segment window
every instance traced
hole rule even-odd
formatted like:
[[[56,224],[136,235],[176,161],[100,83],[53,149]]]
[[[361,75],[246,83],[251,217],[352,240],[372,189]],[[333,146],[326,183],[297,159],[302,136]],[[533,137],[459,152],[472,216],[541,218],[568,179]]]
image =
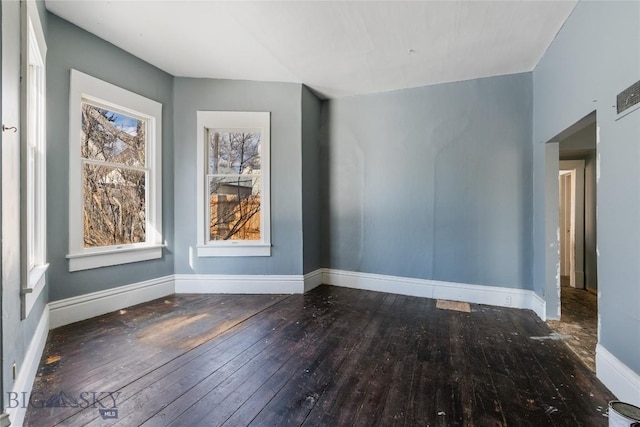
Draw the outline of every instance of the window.
[[[270,236],[269,152],[270,132],[270,112],[231,112],[199,111],[197,115],[198,161],[198,256],[271,256]]]
[[[45,276],[48,266],[46,262],[46,113],[46,76],[45,61],[47,49],[35,2],[28,1],[26,5],[26,13],[24,19],[23,71],[24,80],[23,91],[23,104],[22,165],[23,190],[26,194],[21,205],[23,222],[21,230],[24,242],[23,257],[23,270],[25,278],[22,293],[24,297],[23,306],[23,317],[27,316],[45,284]]]
[[[69,270],[74,271],[160,258],[162,254],[161,211],[161,123],[162,104],[72,69],[71,76],[70,105],[70,164],[69,261]]]

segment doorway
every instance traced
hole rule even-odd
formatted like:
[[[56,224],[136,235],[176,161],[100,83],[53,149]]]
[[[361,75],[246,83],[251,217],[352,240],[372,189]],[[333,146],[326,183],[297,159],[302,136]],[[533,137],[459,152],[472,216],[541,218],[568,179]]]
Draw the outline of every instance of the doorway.
[[[560,240],[560,270],[561,284],[580,289],[585,289],[584,254],[585,229],[584,225],[585,211],[584,199],[585,193],[584,183],[585,173],[585,160],[559,160],[559,218]]]
[[[598,340],[596,227],[596,202],[597,124],[594,112],[555,137],[553,141],[557,144],[554,158],[556,183],[554,189],[547,187],[548,194],[547,203],[554,204],[557,199],[557,206],[548,206],[549,210],[557,212],[557,237],[558,249],[556,261],[557,273],[555,284],[558,300],[558,318],[547,322],[551,329],[565,337],[565,344],[595,373],[595,351]]]

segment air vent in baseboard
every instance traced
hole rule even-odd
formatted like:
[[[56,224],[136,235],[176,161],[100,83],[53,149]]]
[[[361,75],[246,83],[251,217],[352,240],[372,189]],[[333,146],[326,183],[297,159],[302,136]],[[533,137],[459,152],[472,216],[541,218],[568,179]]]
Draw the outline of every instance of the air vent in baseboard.
[[[617,95],[617,113],[620,114],[639,103],[640,103],[640,81],[638,81]]]

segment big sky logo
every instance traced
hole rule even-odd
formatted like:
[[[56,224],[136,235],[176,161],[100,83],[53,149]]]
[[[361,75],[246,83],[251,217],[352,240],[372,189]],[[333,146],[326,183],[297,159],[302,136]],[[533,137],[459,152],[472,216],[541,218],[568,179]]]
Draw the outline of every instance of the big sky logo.
[[[7,409],[20,407],[25,408],[29,407],[34,408],[96,408],[103,419],[118,419],[117,399],[121,392],[93,392],[85,391],[75,394],[61,391],[57,394],[46,396],[42,393],[35,392],[31,394],[24,392],[23,393],[11,392],[7,392]]]

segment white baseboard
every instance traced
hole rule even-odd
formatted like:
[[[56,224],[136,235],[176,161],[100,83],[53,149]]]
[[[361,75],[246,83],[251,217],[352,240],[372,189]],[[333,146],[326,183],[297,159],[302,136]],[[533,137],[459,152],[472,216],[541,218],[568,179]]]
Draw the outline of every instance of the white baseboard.
[[[304,275],[304,291],[305,293],[323,284],[324,274],[325,269],[319,269],[312,272],[308,273]]]
[[[640,407],[640,375],[632,370],[600,344],[596,346],[596,375],[605,386],[620,400]]]
[[[301,294],[322,284],[322,270],[317,270],[306,275],[196,275],[190,274],[172,275],[107,290],[70,298],[49,303],[51,314],[50,325],[51,329],[87,319],[176,293],[222,293],[249,294]]]
[[[300,294],[304,293],[305,285],[305,278],[301,275],[215,275],[177,274],[175,277],[175,293],[234,294]]]
[[[304,275],[210,275],[182,274],[172,275],[49,303],[51,313],[50,328],[55,328],[176,293],[231,294],[301,294],[323,284],[437,299],[443,299],[506,307],[530,309],[545,321],[545,301],[532,291],[517,289],[430,280],[328,269],[323,268]]]
[[[22,426],[27,408],[23,396],[30,396],[48,335],[50,316],[49,307],[45,306],[24,358],[21,365],[18,365],[18,374],[12,390],[18,397],[15,403],[15,407],[11,407],[12,403],[8,398],[6,402],[6,411],[9,415],[11,425]]]
[[[539,318],[543,321],[547,321],[546,305],[546,301],[541,297],[534,292],[532,292],[531,306],[530,309],[536,313]]]
[[[49,303],[51,314],[50,325],[51,329],[87,319],[162,297],[175,294],[174,277],[170,275],[133,284],[70,298]]]
[[[393,276],[328,269],[323,270],[323,283],[331,285],[367,290],[436,299],[442,299],[489,305],[533,310],[541,319],[545,320],[545,302],[532,291],[519,289],[449,282]]]

